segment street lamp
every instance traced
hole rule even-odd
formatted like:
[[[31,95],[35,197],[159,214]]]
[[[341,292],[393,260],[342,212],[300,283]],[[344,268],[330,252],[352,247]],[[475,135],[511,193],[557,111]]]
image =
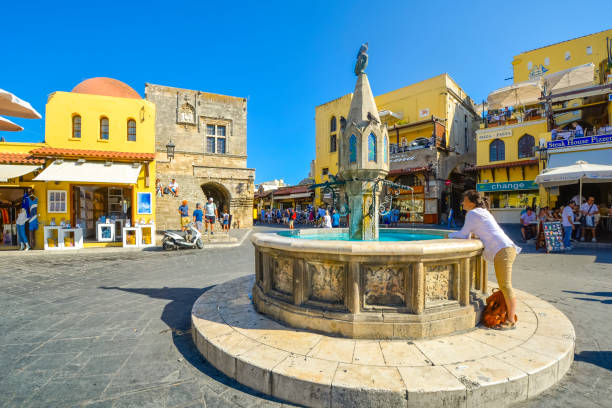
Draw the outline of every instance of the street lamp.
[[[174,157],[175,147],[177,146],[172,142],[171,138],[166,146],[167,159],[168,158],[171,162]]]

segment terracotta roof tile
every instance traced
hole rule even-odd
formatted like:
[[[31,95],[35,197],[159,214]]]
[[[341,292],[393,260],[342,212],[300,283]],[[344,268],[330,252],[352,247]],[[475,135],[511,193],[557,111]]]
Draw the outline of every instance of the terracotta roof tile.
[[[48,156],[67,157],[90,158],[114,159],[135,160],[155,160],[155,153],[149,153],[125,152],[77,149],[69,149],[45,147],[41,147],[33,150],[30,153],[35,156]]]
[[[474,167],[470,169],[478,170],[496,168],[506,168],[517,167],[531,165],[535,165],[539,163],[538,159],[532,159],[528,160],[494,164],[479,166]]]
[[[5,164],[44,164],[45,161],[44,158],[40,158],[34,157],[28,153],[6,153],[0,152],[0,163]]]

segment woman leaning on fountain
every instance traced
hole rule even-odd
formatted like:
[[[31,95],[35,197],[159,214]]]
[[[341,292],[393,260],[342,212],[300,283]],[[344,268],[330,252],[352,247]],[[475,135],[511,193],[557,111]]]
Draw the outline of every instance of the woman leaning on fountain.
[[[512,266],[516,256],[521,250],[504,232],[488,210],[488,202],[477,190],[469,190],[464,193],[462,205],[467,212],[464,225],[460,231],[449,234],[449,238],[469,238],[473,233],[481,240],[484,246],[484,258],[488,261],[494,263],[496,277],[506,302],[508,313],[507,321],[497,328],[504,330],[514,329],[516,324],[515,320],[516,300],[511,283],[512,271]]]

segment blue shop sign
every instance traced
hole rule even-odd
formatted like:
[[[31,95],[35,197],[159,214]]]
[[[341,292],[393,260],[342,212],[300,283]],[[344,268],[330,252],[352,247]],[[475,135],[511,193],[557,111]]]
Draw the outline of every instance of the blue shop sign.
[[[603,135],[591,136],[576,138],[569,140],[558,140],[547,142],[547,148],[550,149],[567,147],[574,146],[578,146],[594,144],[605,143],[612,143],[612,135],[608,134],[609,135]]]
[[[533,190],[538,189],[538,185],[532,180],[526,181],[514,181],[508,182],[486,183],[477,183],[477,191],[487,192],[506,191]]]

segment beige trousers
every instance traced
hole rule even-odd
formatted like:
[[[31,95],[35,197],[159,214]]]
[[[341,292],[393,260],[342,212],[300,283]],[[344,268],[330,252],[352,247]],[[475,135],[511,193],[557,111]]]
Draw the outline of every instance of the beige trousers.
[[[494,258],[494,268],[499,287],[503,294],[507,302],[515,297],[512,286],[512,266],[517,255],[515,247],[506,247],[497,252]]]

